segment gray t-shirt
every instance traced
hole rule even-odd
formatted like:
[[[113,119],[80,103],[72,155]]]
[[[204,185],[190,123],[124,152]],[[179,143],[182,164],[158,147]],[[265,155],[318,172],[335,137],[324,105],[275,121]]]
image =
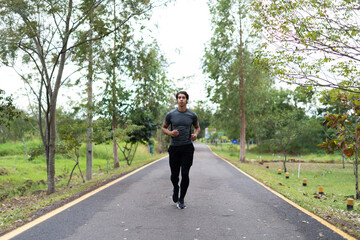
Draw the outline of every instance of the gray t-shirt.
[[[171,130],[178,130],[180,134],[176,137],[171,137],[171,140],[170,145],[173,146],[179,146],[183,145],[190,144],[192,143],[191,138],[191,125],[195,126],[198,125],[198,117],[195,113],[188,109],[184,112],[180,112],[177,108],[168,113],[165,117],[164,123],[167,125],[171,125]]]

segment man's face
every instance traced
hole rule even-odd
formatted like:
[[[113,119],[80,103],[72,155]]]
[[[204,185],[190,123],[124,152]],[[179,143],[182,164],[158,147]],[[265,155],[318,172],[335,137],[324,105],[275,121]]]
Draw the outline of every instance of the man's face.
[[[179,94],[177,100],[178,105],[181,106],[181,107],[186,105],[188,101],[187,100],[185,95],[183,94]]]

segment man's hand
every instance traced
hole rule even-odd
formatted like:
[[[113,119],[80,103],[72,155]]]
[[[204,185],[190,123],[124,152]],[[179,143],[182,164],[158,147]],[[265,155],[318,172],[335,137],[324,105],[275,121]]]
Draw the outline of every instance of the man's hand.
[[[191,134],[191,140],[194,141],[196,140],[198,135],[200,132],[200,128],[199,124],[195,125],[194,126],[194,132],[195,133]]]
[[[179,135],[179,131],[177,130],[169,131],[168,129],[169,125],[165,124],[165,121],[162,126],[162,131],[163,133],[168,135],[172,137],[177,137]]]
[[[177,137],[179,135],[179,131],[178,130],[174,130],[169,132],[171,133],[169,135],[172,137]]]
[[[191,134],[191,140],[194,141],[197,139],[197,134]]]

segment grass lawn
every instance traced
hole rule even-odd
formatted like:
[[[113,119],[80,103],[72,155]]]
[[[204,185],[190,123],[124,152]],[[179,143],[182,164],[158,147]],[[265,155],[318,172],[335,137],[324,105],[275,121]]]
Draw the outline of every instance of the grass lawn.
[[[329,155],[324,153],[311,153],[313,154],[299,155],[288,155],[286,159],[293,159],[297,161],[311,162],[332,163],[342,163],[342,155],[338,154]],[[251,152],[252,147],[250,147],[250,151],[246,150],[246,159],[250,161],[257,161],[261,159],[267,161],[282,161],[284,158],[283,154],[279,153],[275,154],[271,153],[257,153]],[[230,143],[222,143],[224,144],[212,145],[212,148],[225,156],[232,158],[239,158],[239,145],[235,145]],[[350,161],[346,157],[345,162]]]
[[[272,158],[272,154],[262,155],[262,160],[267,161],[262,166],[258,161],[254,161],[254,154],[248,153],[246,155],[247,163],[239,163],[237,150],[232,147],[216,146],[211,146],[212,150],[219,155],[233,163],[242,170],[306,209],[318,215],[347,232],[360,239],[360,200],[356,200],[354,210],[350,211],[347,210],[346,201],[347,197],[353,197],[355,193],[355,178],[353,172],[353,165],[349,163],[345,164],[345,168],[343,168],[341,155],[338,159],[334,158],[335,155],[330,155],[328,160],[325,155],[315,159],[315,155],[310,156],[303,156],[300,158],[306,162],[295,162],[286,164],[290,177],[286,180],[284,172],[280,176],[277,172],[278,169],[283,169],[283,162],[274,162]],[[322,195],[318,193],[318,186],[323,186],[325,194]],[[303,178],[307,178],[307,187],[302,185]],[[266,169],[266,163],[270,165]],[[314,160],[308,161],[309,158]]]
[[[47,188],[46,183],[47,176],[46,171],[46,162],[45,157],[42,156],[32,161],[29,161],[27,156],[16,151],[16,155],[0,156],[0,169],[1,175],[0,196],[0,200],[9,197],[13,197],[24,194],[28,192],[33,192],[39,190],[44,190]],[[107,174],[113,169],[112,154],[111,146],[107,145],[94,145],[93,174],[95,176]],[[55,161],[56,181],[56,187],[61,187],[67,185],[70,174],[75,164],[74,160],[58,156],[57,156]],[[132,164],[140,163],[144,163],[149,159],[153,159],[152,155],[147,153],[147,147],[143,145],[140,145]],[[85,153],[80,158],[80,169],[85,179],[86,175],[86,168],[85,145],[81,151]],[[82,180],[79,168],[77,166],[74,171],[73,178],[70,183]],[[128,168],[125,160],[121,161],[121,153],[119,153],[120,163],[120,168]],[[13,149],[17,148],[17,144],[13,144]],[[107,159],[112,159],[108,163]]]

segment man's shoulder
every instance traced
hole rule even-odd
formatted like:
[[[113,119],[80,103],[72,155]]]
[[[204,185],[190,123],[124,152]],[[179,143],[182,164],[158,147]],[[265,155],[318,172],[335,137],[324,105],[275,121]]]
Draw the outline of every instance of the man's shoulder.
[[[167,113],[167,115],[176,113],[177,111],[177,109],[173,109]]]
[[[197,116],[197,114],[189,109],[187,109],[189,114],[194,115],[192,116]]]

